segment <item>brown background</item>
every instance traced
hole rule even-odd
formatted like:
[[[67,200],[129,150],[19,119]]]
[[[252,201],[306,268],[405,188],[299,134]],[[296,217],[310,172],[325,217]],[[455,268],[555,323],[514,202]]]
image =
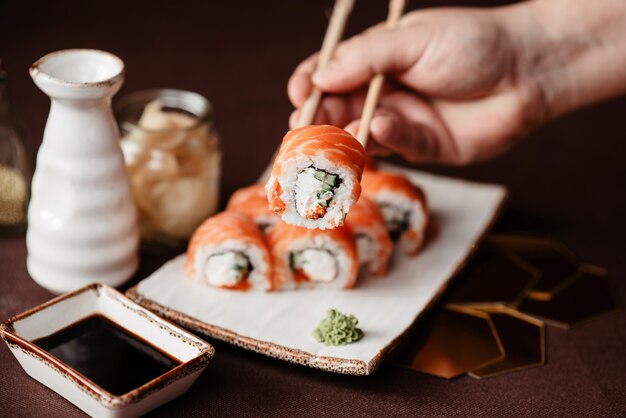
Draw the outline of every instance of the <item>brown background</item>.
[[[122,1],[0,1],[0,55],[9,74],[12,97],[29,133],[28,147],[32,158],[41,138],[49,104],[27,75],[28,64],[48,52],[73,46],[106,49],[120,56],[127,63],[127,78],[121,94],[145,88],[164,87],[194,90],[208,97],[215,106],[224,149],[223,198],[238,187],[253,181],[267,164],[273,150],[285,132],[291,107],[286,96],[286,81],[297,63],[320,46],[330,1]],[[154,412],[154,416],[292,416],[302,414],[320,416],[358,415],[365,416],[625,416],[626,410],[626,316],[623,310],[569,331],[548,329],[548,364],[544,367],[480,381],[465,377],[449,382],[385,364],[374,376],[362,378],[333,375],[286,364],[216,342],[217,358],[186,395]],[[626,182],[626,100],[621,99],[576,113],[542,128],[512,152],[493,161],[465,168],[425,168],[461,178],[501,183],[510,187],[511,197],[496,230],[548,233],[563,241],[585,260],[608,267],[620,298],[624,301],[626,264],[625,248]],[[0,416],[81,416],[79,411],[51,391],[27,377],[4,345],[0,346]],[[1,320],[52,297],[29,279],[25,267],[24,237],[0,238],[0,314]],[[348,30],[353,34],[384,18],[387,2],[360,0]],[[411,7],[430,7],[436,4],[485,5],[489,2],[413,1]],[[140,279],[153,270],[165,259],[144,256]]]

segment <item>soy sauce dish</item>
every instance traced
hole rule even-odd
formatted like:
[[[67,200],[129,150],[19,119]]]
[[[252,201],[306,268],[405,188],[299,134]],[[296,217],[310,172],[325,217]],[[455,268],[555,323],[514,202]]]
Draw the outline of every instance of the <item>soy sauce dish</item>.
[[[93,284],[61,296],[7,320],[4,324],[0,324],[0,334],[24,370],[32,377],[53,390],[93,417],[121,417],[126,418],[139,416],[177,397],[186,391],[210,362],[215,351],[212,346],[177,326],[158,317],[112,288],[101,284]]]

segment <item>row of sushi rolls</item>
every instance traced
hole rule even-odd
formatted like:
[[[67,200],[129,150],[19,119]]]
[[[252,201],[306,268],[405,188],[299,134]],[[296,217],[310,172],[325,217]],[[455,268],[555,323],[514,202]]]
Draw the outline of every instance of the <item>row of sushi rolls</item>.
[[[209,286],[232,290],[279,291],[302,289],[349,289],[354,287],[360,274],[370,274],[385,277],[394,246],[408,255],[417,255],[423,244],[429,217],[426,199],[422,190],[402,175],[370,168],[364,148],[353,136],[339,128],[327,125],[312,125],[287,132],[274,162],[270,178],[266,184],[256,184],[237,190],[231,197],[225,210],[209,218],[200,225],[191,237],[185,261],[185,274],[189,278]]]

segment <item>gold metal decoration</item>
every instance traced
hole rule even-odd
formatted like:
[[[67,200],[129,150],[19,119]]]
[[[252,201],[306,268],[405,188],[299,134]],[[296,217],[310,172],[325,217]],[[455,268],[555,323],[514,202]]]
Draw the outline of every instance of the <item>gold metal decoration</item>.
[[[531,236],[509,235],[494,235],[489,237],[489,242],[516,254],[541,272],[539,279],[526,297],[537,300],[550,300],[552,296],[564,288],[581,274],[579,261],[570,250],[561,243],[549,238]]]
[[[569,328],[575,325],[582,323],[599,315],[613,310],[617,307],[606,273],[602,274],[602,270],[594,266],[583,265],[581,269],[581,274],[573,281],[547,301],[534,300],[529,298],[524,300],[518,308],[521,312],[537,317],[554,326],[562,328]]]
[[[504,249],[487,244],[486,246],[480,249],[469,264],[452,285],[447,298],[445,300],[447,305],[486,305],[499,306],[503,305],[516,306],[524,298],[539,279],[540,272],[516,255]]]
[[[545,361],[545,330],[543,322],[508,307],[484,307],[479,310],[488,313],[495,327],[504,350],[504,359],[470,371],[471,377],[481,378],[499,375],[504,373],[526,369],[543,365]]]
[[[418,334],[421,338],[408,338],[395,349],[387,359],[388,361],[439,377],[450,379],[492,363],[498,362],[504,358],[504,352],[493,323],[488,314],[478,311],[463,309],[449,309],[445,308],[436,313],[429,322],[417,328]]]
[[[498,235],[490,237],[455,280],[439,310],[432,313],[429,321],[422,320],[390,356],[390,361],[433,375],[449,379],[467,373],[478,379],[542,365],[545,361],[545,329],[543,321],[558,327],[568,328],[617,307],[608,282],[606,270],[600,267],[581,263],[565,246],[555,240],[531,236]]]

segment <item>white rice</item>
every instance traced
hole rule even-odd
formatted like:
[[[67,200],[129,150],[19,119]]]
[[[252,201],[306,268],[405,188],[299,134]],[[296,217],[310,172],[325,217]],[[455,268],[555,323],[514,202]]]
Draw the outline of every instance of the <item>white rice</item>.
[[[343,224],[346,215],[354,202],[352,196],[356,178],[351,178],[349,170],[342,170],[336,166],[321,153],[311,158],[304,155],[284,161],[282,169],[283,175],[276,180],[280,183],[282,190],[281,199],[286,205],[286,209],[282,216],[282,220],[289,224],[302,226],[312,229],[330,229]],[[296,207],[296,187],[298,174],[307,168],[312,166],[319,170],[323,170],[330,174],[338,175],[341,181],[339,185],[334,191],[334,195],[328,206],[325,216],[318,219],[307,219],[299,213]]]

